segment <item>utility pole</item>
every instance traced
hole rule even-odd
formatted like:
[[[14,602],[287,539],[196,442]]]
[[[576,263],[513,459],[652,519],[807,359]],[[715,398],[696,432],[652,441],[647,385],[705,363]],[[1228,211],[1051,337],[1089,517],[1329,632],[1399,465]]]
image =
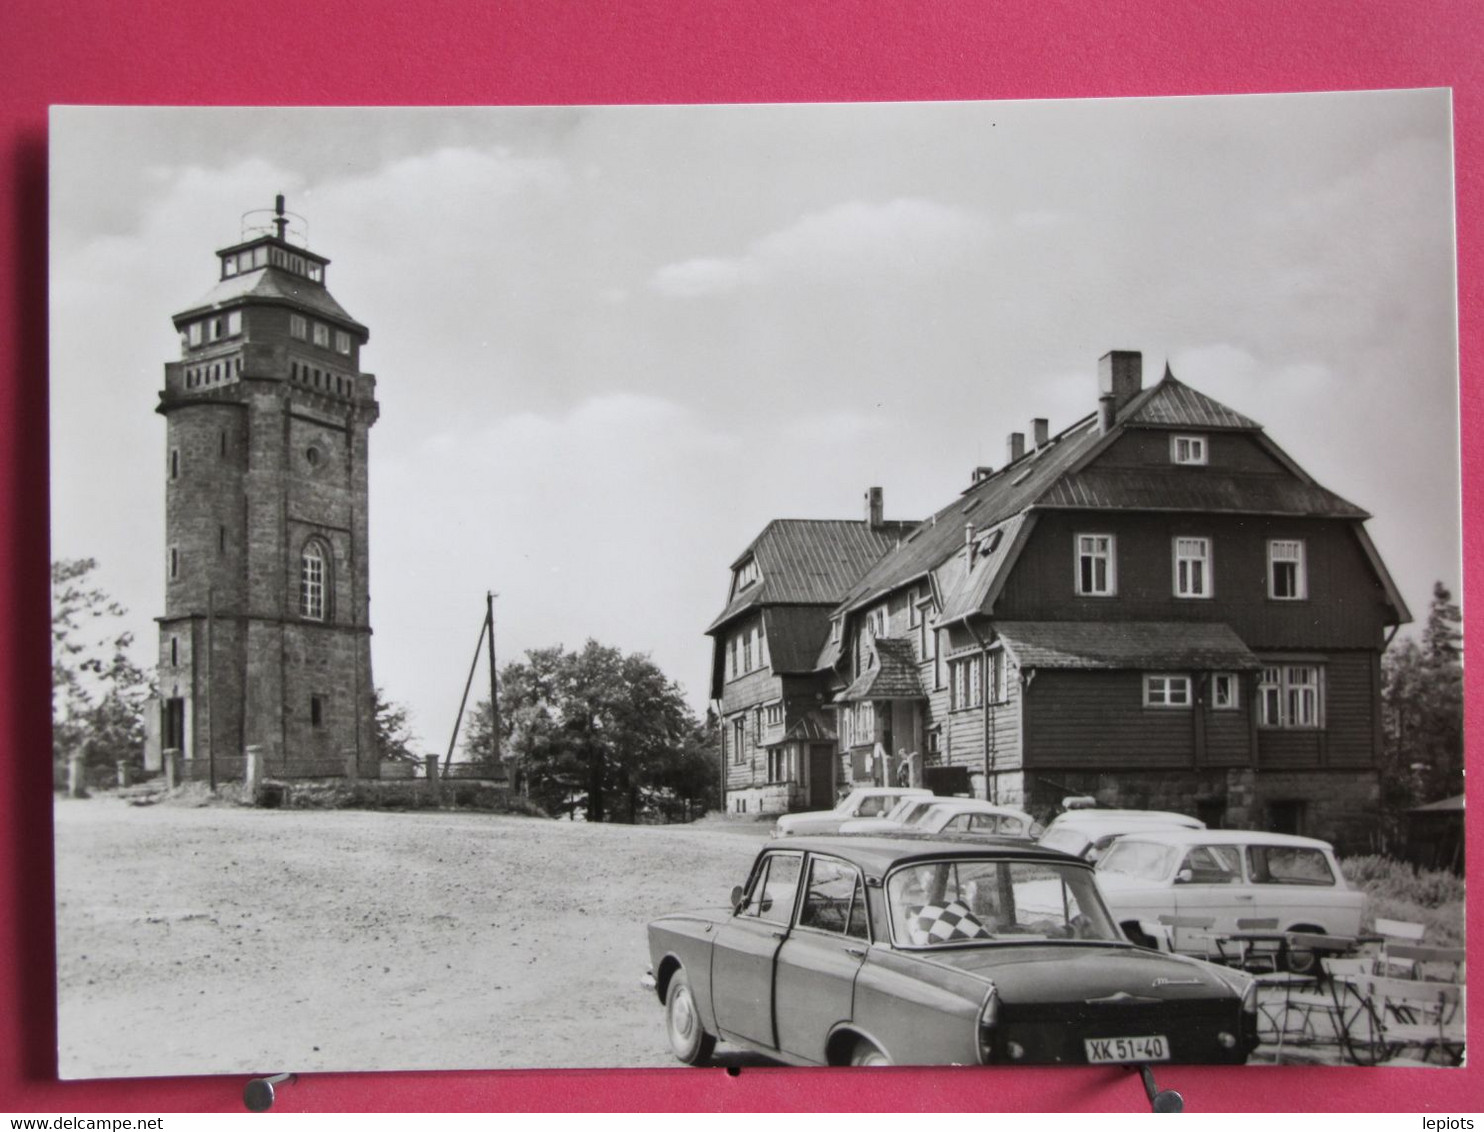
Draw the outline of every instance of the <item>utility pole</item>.
[[[498,768],[500,763],[500,717],[497,690],[497,679],[495,633],[493,601],[497,595],[491,591],[487,591],[487,618],[490,697],[492,719],[491,734],[491,770]]]

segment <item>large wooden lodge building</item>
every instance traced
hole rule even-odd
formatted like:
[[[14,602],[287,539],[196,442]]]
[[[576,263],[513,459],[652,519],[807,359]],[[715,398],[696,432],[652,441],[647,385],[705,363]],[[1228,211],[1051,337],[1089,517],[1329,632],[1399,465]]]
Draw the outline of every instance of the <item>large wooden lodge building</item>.
[[[1378,799],[1382,650],[1409,612],[1365,530],[1366,512],[1316,483],[1252,421],[1178,381],[1170,372],[1145,389],[1139,352],[1112,351],[1100,360],[1098,410],[1054,436],[1039,418],[1028,436],[1012,433],[1005,467],[976,469],[970,486],[922,523],[884,522],[880,489],[870,490],[864,519],[853,521],[774,520],[733,563],[728,604],[707,630],[713,641],[712,697],[721,705],[727,809],[741,814],[827,807],[852,784],[893,781],[969,792],[1048,816],[1068,794],[1093,794],[1102,804],[1187,811],[1216,826],[1268,828],[1362,846]]]

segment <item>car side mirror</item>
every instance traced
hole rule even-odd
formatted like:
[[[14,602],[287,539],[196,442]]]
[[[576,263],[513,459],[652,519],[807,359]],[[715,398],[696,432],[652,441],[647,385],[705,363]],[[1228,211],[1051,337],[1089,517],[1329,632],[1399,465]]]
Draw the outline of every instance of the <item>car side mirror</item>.
[[[740,885],[735,885],[731,891],[730,898],[732,910],[734,914],[740,912],[745,895],[745,889]]]
[[[1174,883],[1179,884],[1187,884],[1192,882],[1194,877],[1194,873],[1192,869],[1184,868],[1178,871],[1175,877]]]

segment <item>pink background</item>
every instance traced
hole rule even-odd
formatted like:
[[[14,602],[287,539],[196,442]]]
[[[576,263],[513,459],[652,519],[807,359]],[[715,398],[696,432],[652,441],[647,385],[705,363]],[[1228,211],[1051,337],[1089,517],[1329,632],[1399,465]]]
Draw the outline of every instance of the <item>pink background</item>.
[[[238,1111],[244,1077],[57,1083],[55,1015],[48,731],[46,217],[48,104],[491,104],[848,101],[1098,97],[1444,86],[1454,89],[1462,382],[1471,395],[1482,384],[1480,267],[1484,259],[1484,6],[1443,0],[1178,2],[1174,0],[957,0],[897,5],[861,0],[754,0],[747,4],[684,3],[680,0],[503,4],[473,0],[332,0],[311,6],[275,0],[233,5],[15,0],[0,6],[0,316],[0,623],[9,631],[0,671],[0,1111]],[[1137,1074],[1123,1070],[745,1070],[740,1073],[682,1070],[313,1075],[280,1089],[277,1110],[790,1109],[1143,1109],[1146,1103]],[[1466,1111],[1484,1109],[1484,1064],[1457,1071],[1165,1068],[1160,1085],[1182,1091],[1190,1109]],[[1475,512],[1484,451],[1477,395],[1463,397],[1464,517]],[[1466,590],[1478,592],[1484,523],[1465,522]],[[1469,738],[1480,738],[1484,667],[1470,648]],[[1469,849],[1469,875],[1484,876],[1478,837]]]

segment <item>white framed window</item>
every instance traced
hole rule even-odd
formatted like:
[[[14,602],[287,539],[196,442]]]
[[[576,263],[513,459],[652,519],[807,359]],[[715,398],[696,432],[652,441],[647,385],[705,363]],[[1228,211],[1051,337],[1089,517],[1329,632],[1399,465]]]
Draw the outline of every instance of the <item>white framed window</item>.
[[[951,710],[965,710],[982,706],[984,693],[983,668],[983,656],[977,652],[968,656],[950,660],[948,666],[949,670],[950,700]]]
[[[1323,727],[1323,667],[1315,664],[1278,664],[1264,668],[1259,686],[1259,725],[1270,728],[1293,729],[1319,729]]]
[[[918,612],[917,625],[919,640],[919,657],[921,661],[936,660],[937,648],[937,637],[936,630],[931,623],[931,599],[926,599],[917,608]]]
[[[323,282],[323,265],[310,261],[307,266],[307,277],[313,281],[318,282]]]
[[[739,765],[744,763],[745,717],[740,714],[733,719],[731,728],[732,758],[733,765]]]
[[[252,267],[257,268],[265,266],[267,262],[267,248],[264,246],[259,246],[252,251]]]
[[[870,630],[873,637],[877,638],[886,636],[887,626],[887,611],[884,605],[871,610],[866,619],[866,623]]]
[[[210,320],[209,327],[209,334],[210,340],[215,341],[224,336],[226,332],[226,320],[221,317],[217,317]]]
[[[230,311],[226,317],[226,332],[227,336],[232,336],[241,334],[242,330],[242,315],[241,311]]]
[[[771,727],[779,726],[783,723],[784,715],[784,708],[781,700],[766,705],[765,712],[766,724]]]
[[[1307,580],[1305,556],[1305,543],[1301,540],[1270,540],[1268,544],[1269,580],[1269,597],[1276,600],[1302,600],[1307,598]]]
[[[223,258],[223,272],[225,277],[231,277],[237,275],[238,265],[238,261],[236,256],[228,256]]]
[[[329,565],[324,545],[317,539],[311,539],[305,546],[301,554],[300,589],[300,614],[305,620],[326,621],[326,597]]]
[[[909,627],[914,629],[919,627],[923,620],[923,613],[919,603],[919,594],[915,587],[909,591],[906,598],[908,611]]]
[[[202,345],[203,339],[203,324],[198,322],[189,325],[187,329],[187,341],[189,345],[193,347]]]
[[[1240,706],[1239,679],[1235,673],[1213,673],[1211,677],[1211,704],[1214,710],[1235,710]]]
[[[1111,596],[1116,594],[1116,539],[1112,534],[1078,534],[1076,538],[1077,551],[1076,566],[1076,594],[1084,596]]]
[[[1008,658],[1003,648],[996,648],[989,651],[987,676],[988,700],[992,703],[1002,703],[1008,701]]]
[[[335,348],[338,353],[348,356],[351,352],[351,340],[350,336],[347,332],[340,330],[335,330]]]
[[[1189,708],[1192,702],[1191,691],[1191,678],[1187,675],[1165,674],[1151,674],[1144,675],[1143,700],[1145,707],[1160,708]]]
[[[766,636],[763,623],[759,621],[755,627],[757,664],[759,668],[766,668],[769,664],[769,659]]]
[[[740,635],[741,645],[741,672],[751,672],[754,668],[754,657],[753,646],[754,630],[750,627]]]
[[[1206,436],[1192,435],[1173,435],[1171,439],[1171,459],[1174,464],[1185,465],[1208,465],[1208,444]]]
[[[313,343],[317,346],[328,348],[330,343],[330,328],[324,324],[318,323],[313,323]]]
[[[759,574],[756,559],[751,557],[739,567],[736,572],[734,586],[734,592],[739,592],[759,581]]]
[[[304,316],[297,314],[290,314],[289,323],[291,336],[296,339],[305,340],[308,336],[308,321]]]
[[[1212,596],[1211,559],[1211,539],[1203,537],[1176,537],[1174,541],[1174,593],[1177,598],[1208,598]]]

